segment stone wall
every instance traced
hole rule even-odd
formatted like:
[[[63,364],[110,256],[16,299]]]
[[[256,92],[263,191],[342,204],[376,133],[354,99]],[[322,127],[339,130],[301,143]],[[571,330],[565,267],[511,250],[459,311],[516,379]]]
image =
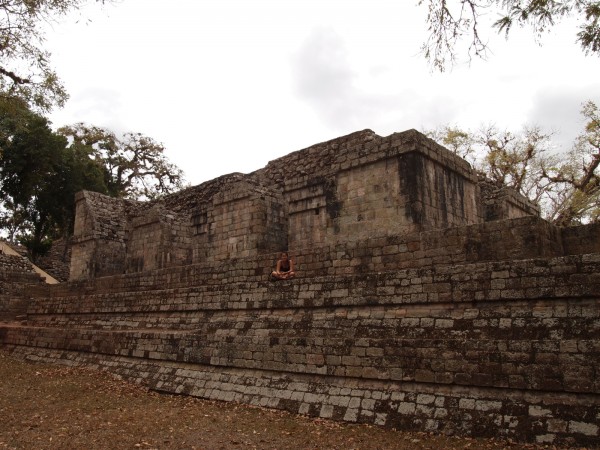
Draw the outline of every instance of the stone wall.
[[[135,211],[135,203],[113,198],[94,192],[85,191],[76,194],[75,199],[76,211],[72,244],[70,275],[69,279],[78,279],[117,273],[123,273],[125,269],[126,221],[126,208]]]
[[[414,130],[381,137],[369,130],[365,130],[295,152],[271,162],[264,168],[252,174],[265,184],[277,186],[283,193],[288,206],[289,220],[289,248],[293,250],[373,237],[474,223],[483,221],[479,198],[480,193],[475,174],[466,162]]]
[[[594,234],[595,226],[560,230],[534,217],[362,240],[318,248],[296,255],[300,275],[292,281],[267,282],[275,253],[145,271],[53,286],[38,286],[28,291],[34,298],[27,311],[28,323],[19,327],[0,327],[0,343],[15,355],[32,360],[87,365],[107,370],[158,390],[228,401],[238,401],[327,418],[419,430],[505,438],[563,445],[597,445],[599,441],[600,393],[600,254],[569,254],[565,248]]]
[[[593,446],[600,444],[600,224],[560,229],[539,218],[537,208],[519,195],[478,178],[466,162],[413,130],[382,138],[367,129],[287,155],[250,174],[230,174],[152,202],[126,202],[87,192],[78,194],[71,282],[52,286],[30,284],[10,298],[26,298],[26,321],[0,326],[0,346],[17,356],[32,360],[96,367],[161,391],[264,406],[326,418],[416,430],[495,437],[557,445]],[[289,249],[298,271],[295,279],[275,282],[268,281],[280,250]]]
[[[176,265],[191,264],[190,233],[190,223],[186,218],[173,214],[160,203],[156,203],[150,207],[130,216],[126,228],[126,239],[124,248],[125,266],[125,272],[137,272]]]
[[[217,261],[289,249],[294,251],[377,237],[482,223],[486,220],[512,218],[538,214],[539,210],[513,191],[486,186],[466,162],[414,130],[381,137],[368,129],[302,150],[270,162],[266,167],[248,175],[230,174],[155,201],[142,204],[113,199],[93,193],[78,194],[71,280],[76,280],[207,261]]]
[[[589,253],[600,253],[600,223],[596,224],[573,227],[561,228],[562,240],[565,250],[568,254]]]
[[[60,282],[66,281],[69,279],[70,271],[71,247],[68,241],[62,238],[53,241],[50,249],[47,254],[44,255],[37,258],[36,265]]]
[[[287,217],[284,213],[281,194],[277,193],[242,174],[231,174],[155,201],[143,203],[111,198],[98,193],[86,192],[78,193],[76,197],[76,218],[74,232],[70,280],[76,280],[176,266],[206,261],[216,261],[287,248]]]
[[[196,223],[194,245],[194,262],[209,261],[219,261],[237,257],[244,257],[287,247],[287,237],[281,195],[265,187],[246,179],[242,179],[234,183],[228,184],[212,197],[211,202],[194,211]]]
[[[31,286],[43,283],[43,281],[40,277],[33,269],[28,260],[22,256],[10,255],[0,252],[0,321],[12,320],[25,314],[29,297],[28,290]]]

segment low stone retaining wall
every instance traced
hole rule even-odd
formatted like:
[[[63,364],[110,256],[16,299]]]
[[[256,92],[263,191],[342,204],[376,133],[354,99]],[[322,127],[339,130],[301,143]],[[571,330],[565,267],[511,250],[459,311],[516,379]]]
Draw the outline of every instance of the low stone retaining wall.
[[[159,391],[189,395],[215,400],[238,402],[350,422],[369,423],[397,428],[476,436],[512,439],[533,439],[539,443],[575,444],[592,446],[598,444],[598,417],[600,413],[600,403],[597,395],[565,394],[486,388],[478,388],[427,383],[401,382],[356,378],[312,376],[260,370],[247,370],[124,357],[101,357],[93,354],[19,347],[14,349],[13,354],[32,361],[80,365],[108,371],[126,379],[136,381]]]
[[[372,273],[306,277],[272,283],[250,272],[256,258],[234,260],[215,268],[197,266],[165,269],[139,274],[97,279],[91,282],[34,288],[27,324],[0,326],[0,343],[14,354],[31,360],[90,365],[163,391],[254,404],[335,419],[404,428],[566,445],[597,445],[600,441],[600,253],[528,259],[427,266]]]
[[[27,260],[20,256],[0,253],[0,321],[7,320],[13,320],[19,316],[25,314],[27,308],[29,296],[28,290],[33,286],[41,285],[42,281],[40,277],[33,269],[31,265]]]

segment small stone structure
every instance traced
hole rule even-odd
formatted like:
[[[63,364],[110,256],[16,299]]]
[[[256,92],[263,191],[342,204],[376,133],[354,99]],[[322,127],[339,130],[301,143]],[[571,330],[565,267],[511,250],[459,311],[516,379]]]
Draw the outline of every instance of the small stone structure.
[[[29,287],[43,283],[44,281],[34,270],[28,260],[20,255],[8,254],[3,251],[4,245],[0,245],[0,321],[11,321],[19,318],[26,313],[28,302],[28,296],[27,291]]]
[[[32,360],[91,365],[162,391],[259,405],[333,419],[410,429],[568,445],[599,445],[600,431],[600,225],[558,229],[540,218],[536,206],[510,190],[498,188],[480,179],[465,161],[413,130],[381,138],[368,129],[287,155],[250,174],[230,174],[148,204],[119,200],[88,192],[79,193],[69,284],[28,287],[27,325],[0,327],[0,344],[14,354]],[[268,282],[278,251],[290,249],[299,277],[288,281]]]
[[[70,258],[71,246],[67,239],[60,238],[53,241],[48,253],[38,257],[35,262],[38,267],[46,272],[59,282],[63,282],[68,281],[70,273]]]

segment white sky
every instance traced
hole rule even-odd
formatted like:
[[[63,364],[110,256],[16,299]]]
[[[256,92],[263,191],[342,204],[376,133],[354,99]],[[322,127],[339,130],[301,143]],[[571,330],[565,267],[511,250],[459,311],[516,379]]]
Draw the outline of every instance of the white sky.
[[[584,55],[575,41],[576,28],[570,23],[556,28],[537,45],[529,30],[514,30],[509,40],[490,34],[493,53],[488,61],[475,60],[442,74],[433,72],[419,52],[426,35],[425,8],[416,6],[417,0],[124,0],[104,8],[94,5],[54,26],[47,36],[47,48],[53,53],[53,65],[72,96],[66,106],[50,115],[54,127],[82,122],[119,131],[141,132],[165,144],[167,157],[184,170],[188,181],[194,185],[231,172],[251,172],[288,153],[368,127],[382,136],[412,128],[424,130],[447,124],[474,129],[490,122],[516,131],[528,123],[556,131],[559,142],[569,143],[582,129],[581,104],[588,99],[600,103],[600,57]]]

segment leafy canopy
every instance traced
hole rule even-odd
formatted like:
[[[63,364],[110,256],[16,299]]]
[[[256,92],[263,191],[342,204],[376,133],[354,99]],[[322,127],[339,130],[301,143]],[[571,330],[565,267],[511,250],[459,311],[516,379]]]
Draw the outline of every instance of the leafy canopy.
[[[50,66],[50,54],[43,46],[45,37],[42,25],[55,20],[71,11],[79,8],[91,0],[0,0],[0,95],[5,99],[20,99],[36,110],[47,113],[53,106],[62,107],[67,98],[66,90],[56,74]],[[94,0],[102,4],[106,0]]]
[[[14,114],[14,104],[0,102],[0,185],[1,225],[8,231],[11,240],[17,237],[26,244],[33,256],[43,253],[52,237],[69,234],[74,215],[74,192],[84,189],[106,192],[103,177],[102,165],[90,158],[88,149],[80,147],[67,147],[67,139],[53,132],[47,119],[25,108]]]
[[[589,101],[582,107],[582,114],[586,121],[584,130],[576,140],[572,148],[567,154],[565,159],[557,164],[543,168],[546,179],[563,187],[562,194],[560,198],[560,207],[556,213],[555,222],[561,225],[568,225],[582,221],[591,222],[600,222],[600,110],[594,102]]]
[[[170,162],[164,154],[164,147],[151,138],[138,133],[126,133],[119,137],[109,130],[80,124],[63,128],[58,132],[53,132],[47,119],[27,108],[25,102],[4,101],[0,100],[0,226],[9,236],[10,240],[18,239],[27,246],[33,257],[44,253],[52,239],[58,237],[68,237],[72,232],[74,217],[74,194],[81,190],[90,190],[118,197],[137,199],[149,199],[184,187],[183,172]]]

